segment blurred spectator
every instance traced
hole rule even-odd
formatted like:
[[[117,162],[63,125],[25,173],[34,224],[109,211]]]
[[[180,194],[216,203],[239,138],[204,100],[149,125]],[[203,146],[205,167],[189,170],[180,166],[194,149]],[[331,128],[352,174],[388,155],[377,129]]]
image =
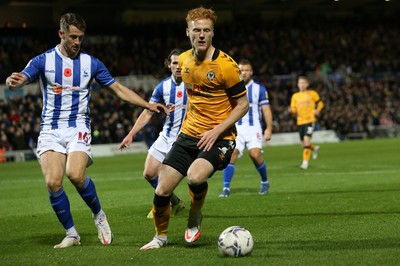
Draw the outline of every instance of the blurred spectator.
[[[221,22],[219,26],[220,31],[215,40],[220,48],[227,51],[235,58],[249,58],[260,76],[254,78],[267,87],[274,119],[274,132],[296,132],[295,120],[287,113],[286,107],[296,86],[295,82],[298,75],[305,74],[311,78],[312,86],[320,95],[326,106],[319,119],[317,129],[333,129],[342,140],[350,133],[368,133],[371,126],[400,124],[400,58],[400,29],[398,20],[388,18],[372,19],[347,18],[337,19],[308,18],[303,20],[279,20],[262,23],[257,19],[252,20]],[[95,50],[99,58],[107,65],[114,76],[125,75],[152,75],[159,79],[169,74],[162,66],[161,58],[175,47],[188,48],[186,37],[175,30],[182,22],[172,21],[140,22],[127,28],[112,29],[104,35],[104,29],[99,30],[102,34],[96,34],[96,29],[90,29],[94,34],[86,36],[83,49],[90,53]],[[31,93],[22,98],[17,96],[6,103],[0,98],[0,132],[7,137],[6,146],[27,149],[37,141],[42,105],[41,96]],[[91,96],[93,100],[90,104],[93,134],[92,143],[119,143],[141,111],[122,102],[104,91],[94,90]],[[23,69],[26,65],[15,65],[26,61],[53,43],[56,36],[50,40],[40,29],[20,32],[8,29],[0,40],[0,81],[4,81],[12,69]],[[149,126],[141,132],[142,139],[150,144],[162,126],[162,117],[154,116]],[[142,87],[134,90],[147,100],[151,92]]]

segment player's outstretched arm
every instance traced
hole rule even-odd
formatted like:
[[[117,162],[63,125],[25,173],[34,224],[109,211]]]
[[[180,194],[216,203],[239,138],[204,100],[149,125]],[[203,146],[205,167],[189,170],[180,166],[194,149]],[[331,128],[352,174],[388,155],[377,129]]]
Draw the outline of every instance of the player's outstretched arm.
[[[164,105],[157,103],[150,103],[146,101],[133,91],[128,88],[120,83],[116,82],[112,84],[109,87],[114,94],[121,99],[134,105],[140,106],[151,111],[159,113],[161,109],[162,110],[167,114],[165,115],[169,115],[169,111]]]
[[[147,110],[143,110],[142,112],[136,121],[134,125],[130,131],[120,144],[119,148],[121,151],[127,148],[131,145],[133,139],[136,135],[150,120],[154,113],[154,112]]]

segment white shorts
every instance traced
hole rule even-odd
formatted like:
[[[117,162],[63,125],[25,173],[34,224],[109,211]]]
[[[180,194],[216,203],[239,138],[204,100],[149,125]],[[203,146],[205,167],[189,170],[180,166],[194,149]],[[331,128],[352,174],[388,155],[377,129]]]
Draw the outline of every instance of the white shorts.
[[[262,130],[260,127],[250,126],[240,126],[236,125],[237,130],[238,134],[236,140],[236,148],[239,152],[238,158],[239,157],[240,158],[243,154],[244,149],[246,146],[248,150],[250,150],[254,148],[258,148],[262,149],[262,141],[263,143],[262,134]]]
[[[77,151],[85,152],[89,158],[87,167],[93,163],[91,151],[91,131],[85,126],[81,126],[79,127],[71,127],[62,129],[46,130],[41,131],[38,140],[37,151],[38,157],[45,152],[51,150],[64,154],[68,154],[72,152]]]
[[[148,153],[154,157],[154,158],[160,162],[164,162],[163,161],[166,155],[171,148],[173,143],[175,142],[176,138],[169,138],[161,134],[159,136],[150,148],[149,147]]]

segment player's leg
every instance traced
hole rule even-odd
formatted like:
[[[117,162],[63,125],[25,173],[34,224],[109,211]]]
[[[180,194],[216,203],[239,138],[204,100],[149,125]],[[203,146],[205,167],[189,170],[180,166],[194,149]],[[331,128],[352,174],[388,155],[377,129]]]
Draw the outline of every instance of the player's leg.
[[[261,195],[268,194],[269,186],[268,176],[266,162],[262,154],[262,149],[258,147],[253,147],[255,148],[249,148],[249,156],[253,162],[254,165],[259,174],[261,179],[260,183],[260,187],[259,194]]]
[[[145,164],[143,175],[153,188],[156,188],[158,183],[158,174],[160,170],[163,161],[167,153],[170,148],[172,141],[160,135],[153,145],[149,149]],[[171,197],[171,215],[174,216],[186,207],[184,203],[174,192]],[[146,217],[152,219],[152,212],[151,210]]]
[[[235,164],[236,160],[242,156],[246,143],[251,137],[248,132],[247,127],[239,126],[237,126],[238,134],[237,138],[236,139],[236,147],[233,152],[231,159],[229,163],[223,171],[223,189],[220,195],[218,196],[221,198],[228,197],[230,194],[230,187],[232,179],[234,175],[235,169]]]
[[[85,175],[86,168],[90,159],[86,152],[79,151],[75,151],[68,154],[66,170],[66,174],[70,180],[77,190],[81,197],[87,205],[91,210],[93,219],[96,226],[98,230],[98,237],[101,243],[105,245],[111,244],[113,236],[108,222],[107,217],[102,208],[100,202],[99,197],[97,193],[95,185],[93,181],[90,177]]]
[[[153,146],[150,148],[146,158],[143,174],[143,175],[145,179],[154,189],[157,187],[158,183],[158,174],[161,167],[162,161],[155,158],[160,157],[166,157],[153,148],[154,143]],[[153,212],[151,208],[147,216],[148,219],[153,219]]]
[[[74,223],[70,209],[70,204],[67,195],[62,186],[65,166],[66,162],[66,155],[55,151],[46,151],[40,155],[40,161],[41,167],[49,193],[49,199],[52,207],[59,221],[66,231],[66,236],[60,244],[54,246],[54,248],[64,248],[80,244],[80,237],[74,225]]]
[[[262,143],[263,145],[262,132],[262,127],[249,127],[248,131],[251,137],[246,144],[249,152],[249,156],[253,163],[260,176],[260,185],[259,194],[262,195],[267,194],[269,189],[268,175],[266,162],[263,156]]]
[[[155,191],[153,202],[153,217],[156,230],[156,233],[152,241],[145,245],[140,248],[140,250],[145,250],[156,249],[165,246],[167,243],[167,238],[168,228],[171,211],[170,205],[170,201],[171,195],[176,187],[184,177],[182,174],[172,167],[168,165],[162,165],[159,175],[159,181],[157,187]]]
[[[163,161],[168,150],[168,145],[167,141],[161,134],[149,149],[147,156],[145,161],[143,175],[147,182],[155,189],[158,183],[158,174],[160,170],[162,162]]]
[[[202,212],[201,212],[207,193],[208,189],[208,185],[207,181],[209,177],[213,174],[214,170],[214,166],[207,160],[203,158],[197,158],[192,164],[188,170],[188,180],[189,192],[191,200],[191,204],[187,228],[185,232],[185,240],[188,242],[193,242],[197,241],[200,236],[201,232]]]
[[[148,154],[145,163],[143,173],[143,175],[145,179],[154,189],[157,187],[158,181],[158,173],[160,169],[162,163],[163,162],[158,160],[153,156],[149,153]]]
[[[300,167],[300,168],[304,170],[308,169],[310,157],[311,157],[311,150],[310,143],[311,138],[309,135],[305,135],[302,143],[303,149],[303,161]]]
[[[185,175],[190,165],[194,159],[191,150],[193,149],[197,149],[196,143],[185,138],[183,134],[181,134],[166,156],[161,167],[159,174],[159,181],[154,195],[153,204],[153,217],[156,230],[156,234],[152,241],[141,247],[141,250],[157,249],[167,244],[167,237],[170,214],[170,199],[173,192]],[[195,147],[187,147],[191,145]]]
[[[63,188],[63,179],[65,171],[66,161],[66,151],[65,142],[61,130],[45,130],[40,133],[38,141],[37,152],[42,171],[48,191],[51,205],[58,219],[66,231],[66,236],[60,244],[53,247],[56,248],[63,248],[81,244],[80,241],[79,235],[75,227],[70,208],[69,200],[66,193]]]
[[[320,147],[321,146],[315,145],[311,143],[310,145],[310,147],[312,151],[312,157],[313,159],[317,159],[318,158],[318,154]],[[311,142],[311,140],[309,141]]]
[[[102,209],[95,185],[92,179],[85,174],[86,168],[92,164],[91,151],[90,147],[91,139],[90,129],[85,126],[79,126],[76,128],[66,131],[65,136],[67,143],[68,156],[67,157],[66,174],[67,176],[75,187],[82,198],[91,210],[93,219],[98,231],[98,237],[101,243],[105,245],[111,244],[113,236],[106,215]]]
[[[235,149],[232,155],[230,162],[227,166],[223,171],[223,189],[220,195],[219,196],[220,198],[229,197],[230,193],[230,189],[231,181],[233,177],[235,170],[235,163],[238,157],[239,157],[239,153],[240,153],[238,149]]]
[[[235,141],[230,141],[218,140],[209,151],[200,151],[197,157],[190,166],[187,172],[188,174],[188,182],[191,199],[191,208],[189,214],[188,225],[185,234],[185,240],[188,242],[192,242],[197,241],[201,233],[202,212],[201,211],[207,194],[208,188],[207,180],[218,170],[224,170],[231,160],[232,155],[235,149]]]
[[[311,142],[311,138],[313,131],[313,125],[311,122],[310,124],[306,124],[302,125],[299,126],[299,134],[303,149],[303,160],[301,166],[300,164],[300,169],[304,170],[308,169],[309,161],[311,154],[311,146],[310,148]]]

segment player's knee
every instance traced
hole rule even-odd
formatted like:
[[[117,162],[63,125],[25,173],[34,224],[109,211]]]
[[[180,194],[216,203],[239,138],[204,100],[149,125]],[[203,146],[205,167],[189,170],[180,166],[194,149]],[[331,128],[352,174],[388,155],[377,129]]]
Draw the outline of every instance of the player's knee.
[[[159,196],[164,197],[171,196],[173,191],[174,190],[168,187],[158,185],[155,191],[155,194]]]
[[[195,185],[193,186],[199,185],[203,183],[207,180],[207,177],[205,177],[202,175],[197,173],[193,173],[188,175],[187,180],[189,185]]]
[[[67,176],[71,182],[76,188],[80,188],[83,187],[84,183],[85,183],[86,179],[85,173],[80,171],[71,171],[67,173]]]
[[[153,172],[147,171],[146,170],[143,172],[143,176],[145,180],[150,181],[154,179],[157,175],[158,174]]]
[[[51,193],[54,193],[60,190],[62,186],[62,182],[61,182],[58,180],[53,179],[49,178],[47,178],[46,181],[46,185],[48,189]]]
[[[250,149],[249,155],[250,159],[255,163],[261,162],[263,161],[263,157],[262,153],[260,149],[252,149],[251,151]]]

